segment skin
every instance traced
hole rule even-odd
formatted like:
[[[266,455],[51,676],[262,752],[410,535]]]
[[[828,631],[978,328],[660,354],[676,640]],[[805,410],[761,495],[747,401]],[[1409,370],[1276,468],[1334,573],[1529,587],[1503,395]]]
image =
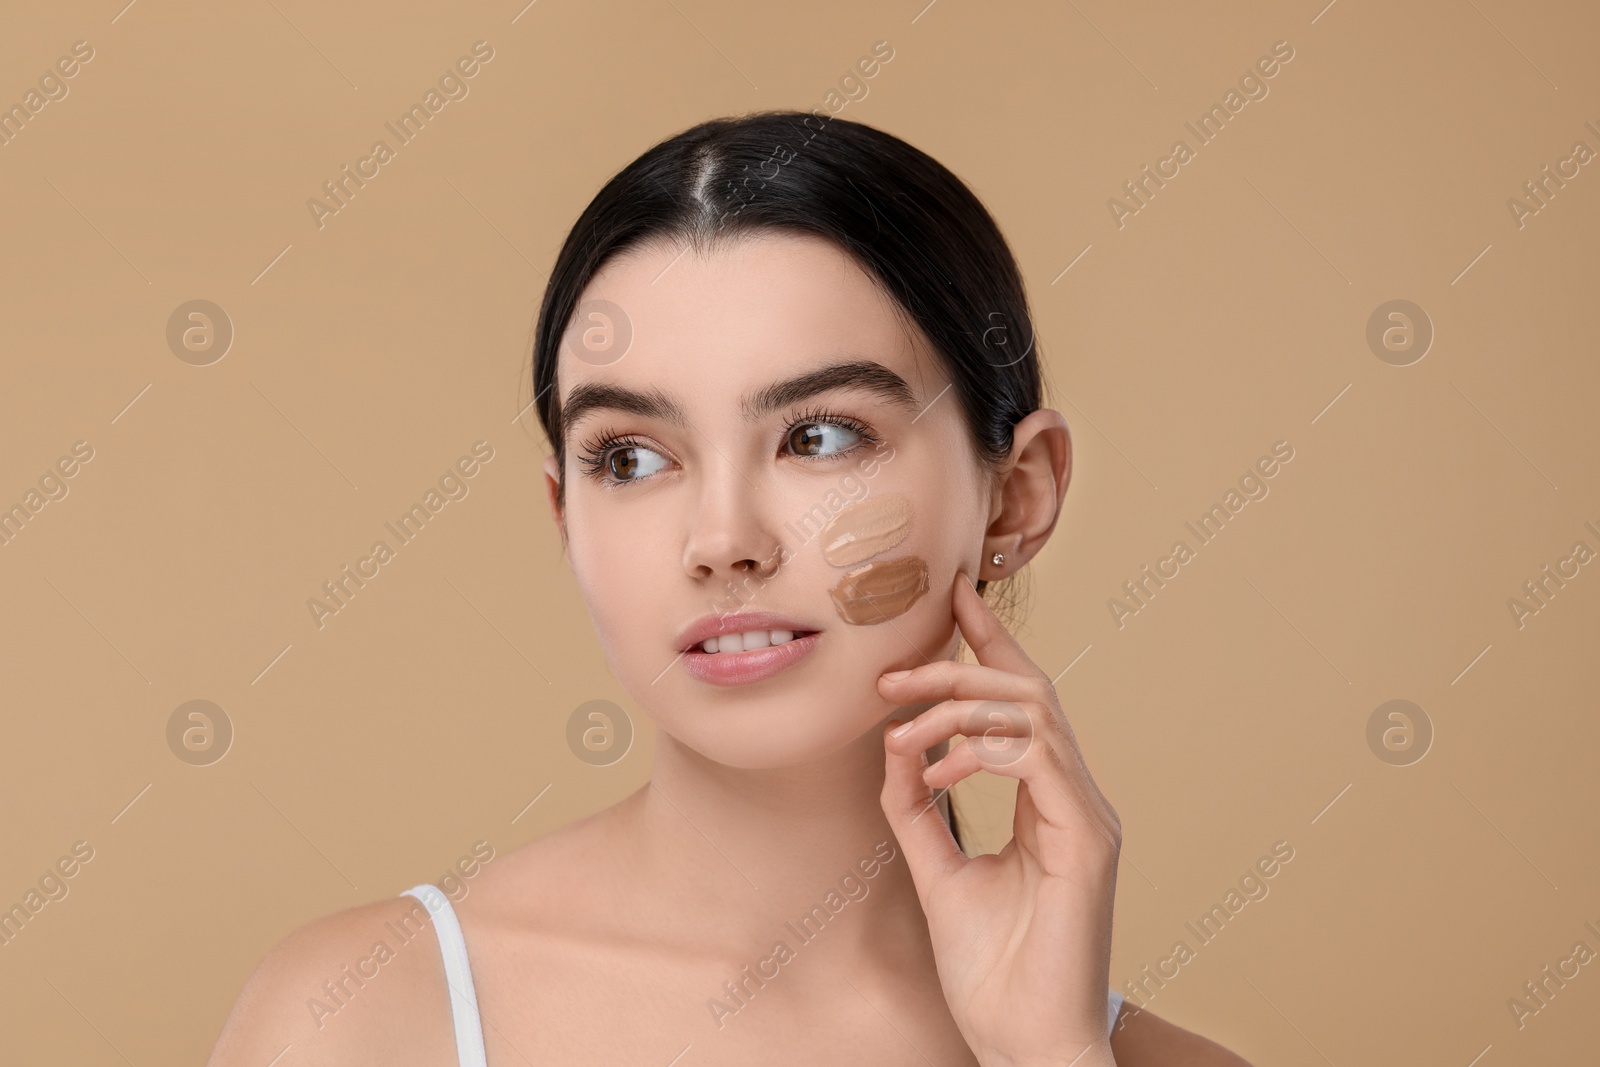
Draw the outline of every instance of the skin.
[[[1059,412],[1038,410],[1016,425],[1014,450],[998,470],[981,462],[932,345],[846,253],[817,238],[765,234],[699,253],[653,245],[610,261],[585,292],[625,308],[635,333],[624,358],[600,367],[563,352],[558,372],[563,403],[588,384],[660,393],[681,417],[595,409],[567,425],[565,469],[546,461],[547,490],[567,558],[613,672],[658,728],[651,782],[620,803],[491,861],[455,905],[466,936],[490,1063],[767,1063],[1245,1065],[1224,1048],[1129,1005],[1108,1041],[1105,1011],[1120,822],[1089,773],[1052,687],[971,586],[1015,572],[1041,550],[1055,526],[1072,468],[1069,432]],[[452,1064],[456,1060],[440,955],[431,930],[404,946],[319,1027],[305,1003],[381,940],[408,898],[357,907],[308,924],[270,952],[243,990],[210,1061],[219,1067],[295,1064]],[[931,591],[892,623],[849,627],[833,613],[827,592],[842,572],[784,530],[874,450],[862,428],[894,449],[867,481],[871,494],[900,492],[913,504],[912,532],[891,552],[927,561]],[[759,568],[768,573],[748,607],[785,613],[821,634],[812,655],[783,673],[752,685],[718,688],[676,666],[681,630]],[[1019,780],[1013,841],[997,856],[963,857],[933,803],[936,792],[982,767]],[[874,361],[904,381],[910,394],[897,400],[849,382],[753,417],[741,402],[774,384],[844,361]],[[746,965],[756,967],[782,938],[794,954],[737,1012],[717,1019],[707,1006]],[[633,479],[609,487],[583,470],[582,453],[605,435],[630,434]],[[850,873],[862,888],[810,943],[787,930]],[[985,740],[945,746],[987,701],[1004,703]],[[795,426],[810,427],[812,455],[786,445]],[[867,879],[858,864],[887,847],[893,855]],[[963,636],[978,662],[953,662]]]

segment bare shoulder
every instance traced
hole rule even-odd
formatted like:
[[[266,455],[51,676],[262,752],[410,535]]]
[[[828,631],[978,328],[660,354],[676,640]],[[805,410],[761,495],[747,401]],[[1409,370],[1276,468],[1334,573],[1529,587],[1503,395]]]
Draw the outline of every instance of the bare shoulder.
[[[441,952],[428,907],[411,896],[399,895],[318,918],[292,932],[264,956],[241,990],[209,1060],[209,1067],[317,1067],[369,1063],[397,1067],[455,1062],[454,1026]],[[604,929],[603,917],[618,913],[617,899],[630,880],[616,875],[619,852],[611,836],[613,821],[625,802],[573,822],[501,855],[484,841],[437,881],[461,923],[474,975],[486,969],[491,1000],[513,985],[521,992],[551,967],[527,972],[502,966],[506,959],[557,959],[552,945],[585,934],[585,926]],[[522,1010],[516,997],[509,997],[505,1011]],[[481,1004],[486,989],[476,989]]]
[[[1126,1001],[1120,1011],[1112,1035],[1112,1050],[1119,1067],[1163,1067],[1180,1062],[1188,1067],[1250,1067],[1248,1061],[1219,1044],[1167,1021]]]
[[[290,934],[264,957],[244,986],[213,1050],[209,1067],[262,1067],[293,1048],[296,1067],[365,1063],[403,1064],[452,1062],[454,1054],[453,1030],[440,950],[428,910],[412,896],[401,896],[344,910],[311,922]]]

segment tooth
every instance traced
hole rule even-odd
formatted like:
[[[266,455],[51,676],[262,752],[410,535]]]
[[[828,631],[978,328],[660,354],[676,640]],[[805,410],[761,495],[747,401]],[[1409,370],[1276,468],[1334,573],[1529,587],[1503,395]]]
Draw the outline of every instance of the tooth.
[[[716,653],[718,650],[718,637],[711,637],[702,642],[702,651],[708,653]]]
[[[794,636],[793,631],[783,630],[771,630],[769,636],[771,645],[780,645],[793,640]]]
[[[765,648],[771,645],[769,631],[751,631],[743,634],[743,649],[748,650]]]

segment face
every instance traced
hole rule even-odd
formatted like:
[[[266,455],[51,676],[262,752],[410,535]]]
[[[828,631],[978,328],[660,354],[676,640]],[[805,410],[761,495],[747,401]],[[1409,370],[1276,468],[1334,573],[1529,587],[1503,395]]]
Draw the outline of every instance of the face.
[[[557,366],[565,435],[563,524],[566,553],[614,674],[661,730],[715,762],[751,769],[807,763],[859,739],[895,709],[876,693],[878,675],[951,655],[956,643],[949,596],[956,575],[977,576],[986,525],[998,504],[993,478],[978,456],[946,373],[928,341],[847,253],[819,238],[763,234],[702,255],[678,246],[644,248],[609,262],[579,301],[604,300],[623,310],[633,331],[624,356],[612,362],[580,358],[577,322]],[[552,457],[546,471],[553,497],[558,472]]]

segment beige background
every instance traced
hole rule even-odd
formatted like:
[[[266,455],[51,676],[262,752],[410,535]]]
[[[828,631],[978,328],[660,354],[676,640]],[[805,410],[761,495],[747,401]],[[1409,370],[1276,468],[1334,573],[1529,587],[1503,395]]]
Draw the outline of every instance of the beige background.
[[[1600,565],[1590,564],[1519,630],[1506,601],[1600,523],[1594,305],[1600,164],[1591,163],[1519,230],[1505,202],[1600,123],[1599,15],[1586,3],[1539,2],[1149,4],[562,2],[338,8],[292,0],[227,5],[116,0],[12,7],[0,38],[0,104],[16,101],[79,39],[96,55],[0,154],[1,506],[10,507],[80,439],[95,456],[0,554],[5,773],[0,778],[0,903],[9,908],[80,839],[96,854],[0,955],[4,1061],[136,1065],[202,1061],[246,975],[269,946],[307,919],[436,877],[481,838],[503,852],[627,794],[648,773],[650,727],[618,764],[594,769],[567,751],[566,718],[584,700],[628,701],[607,674],[545,512],[525,361],[546,269],[572,220],[605,179],[651,143],[710,116],[771,107],[815,108],[878,39],[896,54],[843,113],[908,138],[970,182],[1011,239],[1028,283],[1057,401],[1074,426],[1079,462],[1060,532],[1037,566],[1025,643],[1057,683],[1093,768],[1126,824],[1112,980],[1135,978],[1279,839],[1296,857],[1150,1005],[1266,1064],[1573,1064],[1599,1056],[1600,965],[1590,965],[1519,1031],[1505,1002],[1600,923],[1595,640],[1600,630]],[[305,604],[480,439],[496,450],[470,489],[319,631]],[[1119,231],[1105,204],[1280,39],[1296,50],[1269,89]],[[479,39],[496,58],[321,231],[304,204]],[[1280,439],[1296,458],[1121,631],[1105,604]],[[1395,297],[1419,303],[1437,332],[1426,358],[1406,368],[1381,363],[1364,340],[1373,309]],[[219,303],[237,333],[225,359],[196,368],[167,348],[167,317],[193,298]],[[1420,704],[1437,734],[1424,760],[1397,768],[1368,750],[1367,718],[1395,697]],[[193,698],[223,707],[237,734],[220,763],[186,766],[166,745],[168,717]]]

